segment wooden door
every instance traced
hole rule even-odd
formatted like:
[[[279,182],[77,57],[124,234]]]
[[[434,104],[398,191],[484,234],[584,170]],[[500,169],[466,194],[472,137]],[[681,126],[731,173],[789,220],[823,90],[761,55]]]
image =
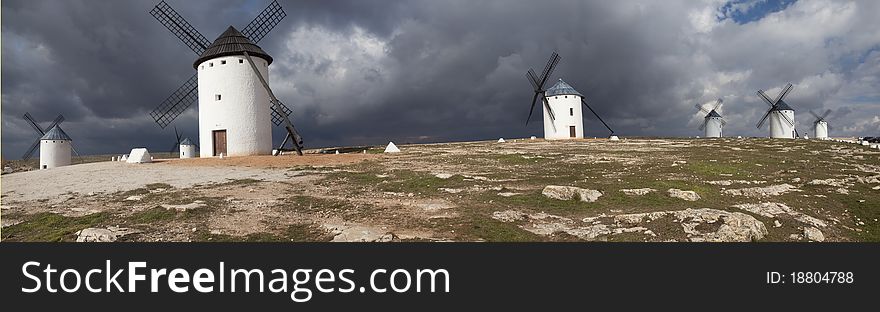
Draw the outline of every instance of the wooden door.
[[[222,153],[226,156],[228,155],[227,151],[226,130],[215,130],[211,133],[213,133],[213,156],[218,156]]]
[[[577,127],[573,126],[568,127],[570,128],[570,137],[572,138],[576,137],[576,128]]]

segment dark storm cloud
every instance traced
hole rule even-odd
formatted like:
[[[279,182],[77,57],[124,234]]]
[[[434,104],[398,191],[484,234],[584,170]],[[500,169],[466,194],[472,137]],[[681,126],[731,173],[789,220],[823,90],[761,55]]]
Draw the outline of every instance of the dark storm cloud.
[[[872,13],[878,6],[873,2],[799,2],[765,19],[741,25],[717,15],[722,1],[281,1],[288,16],[260,45],[276,59],[271,69],[271,85],[282,101],[295,107],[295,122],[310,146],[386,143],[390,140],[412,142],[484,139],[541,135],[540,107],[536,108],[531,125],[523,126],[532,94],[524,73],[530,66],[539,71],[553,49],[564,57],[550,83],[561,77],[580,91],[620,135],[697,135],[693,105],[724,96],[728,125],[727,135],[765,135],[753,126],[763,112],[754,90],[778,88],[790,80],[800,87],[791,95],[802,128],[809,124],[806,109],[834,109],[839,122],[860,126],[846,127],[847,135],[880,130],[872,120],[878,103],[846,100],[876,94],[877,81],[869,79],[880,67],[876,52],[880,39]],[[161,130],[147,114],[194,72],[191,65],[196,56],[147,13],[159,1],[3,1],[2,5],[2,140],[5,158],[17,158],[36,136],[20,117],[27,111],[46,124],[61,112],[67,119],[64,126],[83,153],[123,152],[137,145],[165,151],[173,141],[172,128]],[[242,28],[270,1],[172,1],[167,2],[211,41],[230,24]],[[197,133],[195,106],[173,123],[191,137]],[[587,136],[607,136],[605,129],[585,110]],[[284,137],[279,128],[274,131],[276,144]]]

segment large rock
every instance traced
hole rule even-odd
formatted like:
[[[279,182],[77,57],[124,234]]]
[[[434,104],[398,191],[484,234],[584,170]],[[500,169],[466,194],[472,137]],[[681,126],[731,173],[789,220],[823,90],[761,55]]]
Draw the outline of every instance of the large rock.
[[[679,198],[688,201],[696,201],[702,198],[696,192],[692,191],[685,191],[678,189],[670,189],[669,188],[668,193],[670,197]]]
[[[542,194],[549,198],[560,200],[575,200],[575,199],[586,202],[594,202],[603,194],[596,190],[577,188],[579,187],[565,186],[560,186],[548,185],[543,189]]]
[[[123,236],[130,234],[139,233],[140,231],[133,229],[114,227],[110,227],[106,228],[87,228],[76,232],[77,237],[76,242],[113,242]]]
[[[650,188],[640,188],[638,189],[621,189],[620,191],[627,195],[633,195],[638,196],[645,195],[651,192],[655,192],[657,190]]]
[[[765,187],[757,187],[738,189],[729,189],[724,191],[725,194],[737,196],[756,197],[776,196],[787,193],[791,191],[797,191],[796,187],[789,184],[782,184],[778,185],[774,185]]]
[[[805,228],[804,229],[804,237],[809,240],[814,241],[821,242],[825,240],[825,238],[822,232],[818,229],[814,227],[807,227]]]

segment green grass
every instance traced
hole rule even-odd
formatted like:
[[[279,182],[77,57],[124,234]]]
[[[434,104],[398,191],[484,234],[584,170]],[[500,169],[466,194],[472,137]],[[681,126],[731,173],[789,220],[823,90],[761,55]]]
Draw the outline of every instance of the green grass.
[[[108,213],[98,213],[80,217],[68,217],[52,213],[39,213],[31,216],[24,222],[8,227],[3,231],[4,236],[3,241],[39,241],[46,242],[75,241],[75,232],[87,228],[98,226],[109,219]]]

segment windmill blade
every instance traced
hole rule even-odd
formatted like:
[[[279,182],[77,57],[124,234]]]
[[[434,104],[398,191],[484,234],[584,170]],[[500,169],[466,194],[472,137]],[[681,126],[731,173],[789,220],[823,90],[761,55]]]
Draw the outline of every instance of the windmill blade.
[[[40,144],[40,139],[38,138],[27,151],[23,154],[22,159],[22,160],[26,160],[30,159],[34,152]]]
[[[822,118],[813,111],[811,110],[807,111],[813,116],[817,119],[816,120],[815,122],[821,121]]]
[[[190,106],[198,100],[197,83],[197,74],[195,74],[175,91],[151,112],[150,115],[159,126],[163,129],[182,113]]]
[[[179,149],[179,147],[181,140],[181,136],[178,131],[175,125],[174,130],[175,130],[176,142],[172,147],[169,152],[169,154],[173,154],[173,153],[175,149]]]
[[[42,135],[45,134],[44,130],[40,127],[39,126],[34,119],[30,114],[26,112],[23,117],[24,119],[28,121],[31,126],[39,133]]]
[[[725,119],[722,118],[720,119],[722,126],[725,126],[727,123]]]
[[[554,70],[561,58],[555,51],[554,53],[554,57],[551,62],[552,63],[548,63],[549,69],[545,70],[545,72],[542,76],[542,79],[540,83],[540,87],[543,89],[544,86]]]
[[[790,83],[789,83],[780,94],[779,94],[774,102],[774,103],[778,103],[780,101],[790,92],[793,87],[794,86]]]
[[[540,88],[538,80],[535,75],[532,69],[530,68],[527,72],[526,74],[527,78],[535,91],[537,92],[541,91]]]
[[[712,110],[716,110],[722,105],[723,101],[724,100],[720,98],[716,100]]]
[[[527,126],[533,113],[536,102],[538,97],[541,93],[539,92],[535,92],[531,105],[528,117],[527,118],[526,124]]]
[[[697,108],[701,112],[705,114],[709,114],[711,112],[707,110],[702,106],[704,105],[699,104],[695,104],[695,108]]]
[[[289,108],[279,100],[276,102],[277,108],[281,110],[281,113],[277,110],[275,105],[270,105],[271,111],[271,117],[272,123],[276,126],[280,126],[284,121],[284,117],[288,117],[292,114],[292,110]]]
[[[588,105],[583,97],[581,97],[581,101],[597,118],[611,133],[613,135],[614,133],[613,128],[612,130],[605,121]]]
[[[278,25],[283,18],[287,16],[286,13],[276,1],[273,1],[260,13],[242,30],[242,34],[249,38],[255,44],[264,38],[274,27]]]
[[[64,115],[59,114],[56,118],[48,127],[44,129],[44,133],[57,125],[58,125],[64,121],[66,119],[62,116]]]
[[[827,109],[822,115],[820,118],[821,119],[824,121],[825,119],[832,111],[831,109]]]
[[[756,127],[759,129],[764,125],[765,121],[766,121],[773,110],[771,109],[770,108],[760,120]]]
[[[698,128],[698,130],[704,130],[708,122],[709,118],[704,118],[704,120]]]
[[[553,63],[557,61],[558,55],[558,53],[554,51],[551,55],[551,56],[544,68],[540,77],[542,81],[547,79],[546,78],[551,69]]]
[[[771,100],[764,92],[763,90],[758,90],[757,95],[762,99],[770,106],[772,107],[776,105],[776,102]]]
[[[553,109],[549,106],[549,102],[546,99],[542,93],[542,101],[544,105],[548,112],[549,116],[552,121],[555,121],[555,115],[552,110]]]
[[[177,37],[186,45],[197,54],[201,55],[211,43],[208,39],[204,37],[201,33],[190,24],[163,0],[150,11],[150,14]]]

